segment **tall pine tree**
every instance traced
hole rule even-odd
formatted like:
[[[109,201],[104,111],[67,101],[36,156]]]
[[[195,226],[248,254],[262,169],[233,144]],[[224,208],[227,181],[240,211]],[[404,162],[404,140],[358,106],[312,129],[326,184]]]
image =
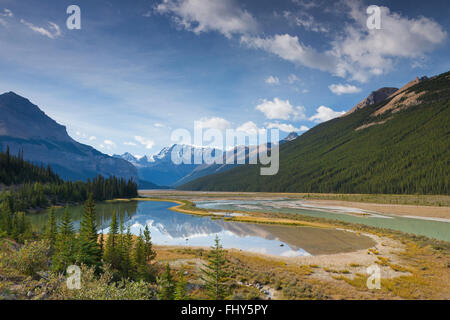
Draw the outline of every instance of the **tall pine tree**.
[[[98,237],[96,221],[96,213],[95,204],[92,197],[92,194],[90,194],[88,199],[85,204],[80,226],[79,239],[78,263],[84,264],[89,266],[93,266],[99,268],[101,264],[101,254],[100,247],[98,241]]]
[[[227,279],[227,275],[225,269],[227,262],[223,248],[217,235],[216,236],[215,241],[215,245],[211,249],[211,251],[209,255],[208,262],[203,269],[201,269],[202,274],[200,277],[204,282],[206,287],[208,296],[214,300],[223,300],[227,295],[227,287],[226,283]]]
[[[53,260],[53,270],[59,272],[65,272],[67,269],[67,267],[75,263],[76,259],[76,241],[74,229],[73,224],[71,220],[68,207],[66,207],[56,238],[55,252]]]

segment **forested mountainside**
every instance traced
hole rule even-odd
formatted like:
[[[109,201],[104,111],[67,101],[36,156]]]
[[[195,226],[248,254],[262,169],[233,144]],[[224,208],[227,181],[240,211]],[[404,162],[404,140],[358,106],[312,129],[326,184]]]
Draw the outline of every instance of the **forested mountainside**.
[[[261,176],[259,165],[247,165],[238,167],[226,172],[208,176],[190,182],[178,188],[186,190],[243,191],[296,192],[363,193],[418,194],[449,194],[450,140],[450,72],[430,78],[417,79],[391,95],[382,102],[362,107],[347,115],[318,125],[291,142],[280,145],[280,170],[276,176]]]

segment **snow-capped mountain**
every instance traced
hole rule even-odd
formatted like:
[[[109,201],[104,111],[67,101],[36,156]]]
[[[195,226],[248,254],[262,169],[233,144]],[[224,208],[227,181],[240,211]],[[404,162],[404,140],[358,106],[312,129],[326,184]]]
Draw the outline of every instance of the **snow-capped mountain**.
[[[225,152],[219,149],[213,148],[174,144],[168,147],[165,147],[155,155],[138,158],[127,152],[122,155],[114,155],[114,157],[126,160],[133,164],[137,169],[140,180],[148,181],[160,186],[166,186],[175,187],[204,176],[222,172],[238,166],[237,159],[245,159],[244,163],[249,163],[249,159],[253,159],[259,153],[266,151],[268,145],[261,145],[257,148],[253,148],[246,146],[238,146]],[[209,154],[212,156],[221,156],[223,160],[221,164],[209,164],[203,161],[202,163],[195,163],[194,159],[203,159],[203,154]],[[294,140],[298,137],[298,133],[292,132],[287,137],[280,141],[280,144]],[[174,162],[172,158],[173,154],[178,161]],[[182,159],[191,160],[182,163]]]

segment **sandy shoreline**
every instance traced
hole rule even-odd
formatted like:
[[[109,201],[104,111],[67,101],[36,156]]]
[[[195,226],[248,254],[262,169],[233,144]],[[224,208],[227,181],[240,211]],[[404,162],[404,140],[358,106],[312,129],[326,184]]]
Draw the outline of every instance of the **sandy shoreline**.
[[[386,204],[355,202],[335,200],[309,200],[308,203],[319,205],[341,206],[343,207],[354,208],[371,211],[382,214],[399,215],[397,216],[424,218],[433,218],[446,219],[450,220],[450,207],[442,207],[420,206],[408,205]]]
[[[224,192],[204,192],[169,190],[140,190],[140,193],[152,197],[162,196],[167,198],[174,197],[179,199],[196,200],[205,200],[248,199],[248,197],[252,197],[256,199],[268,199],[275,200],[284,198],[289,195],[290,200],[300,200],[306,203],[317,206],[324,205],[352,208],[369,211],[381,214],[428,219],[430,220],[437,219],[446,219],[440,221],[450,221],[450,206],[432,206],[404,204],[377,203],[371,202],[366,202],[343,200],[334,200],[308,199],[302,198],[302,194],[280,193]]]

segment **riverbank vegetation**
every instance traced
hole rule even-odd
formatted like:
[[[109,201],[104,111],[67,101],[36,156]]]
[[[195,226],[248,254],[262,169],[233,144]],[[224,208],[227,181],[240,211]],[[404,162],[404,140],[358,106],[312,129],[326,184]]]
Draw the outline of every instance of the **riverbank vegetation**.
[[[108,234],[98,233],[96,222],[96,210],[92,195],[86,201],[79,231],[75,231],[67,208],[59,224],[54,215],[54,209],[50,210],[46,231],[41,234],[34,234],[21,245],[6,236],[0,242],[0,299],[93,299],[97,300],[108,299],[145,299],[184,300],[189,298],[188,286],[183,269],[173,273],[168,263],[165,268],[156,262],[156,252],[153,247],[150,232],[147,225],[138,236],[133,236],[130,231],[130,226],[124,226],[123,216],[113,213]],[[227,265],[227,259],[217,237],[215,244],[212,248],[208,259],[204,264],[202,278],[205,283],[203,291],[207,296],[216,299],[223,299],[229,296],[226,285],[227,279],[224,269]],[[69,269],[75,266],[80,270],[80,287],[75,289],[68,287],[66,283]],[[11,293],[11,286],[17,289]]]

